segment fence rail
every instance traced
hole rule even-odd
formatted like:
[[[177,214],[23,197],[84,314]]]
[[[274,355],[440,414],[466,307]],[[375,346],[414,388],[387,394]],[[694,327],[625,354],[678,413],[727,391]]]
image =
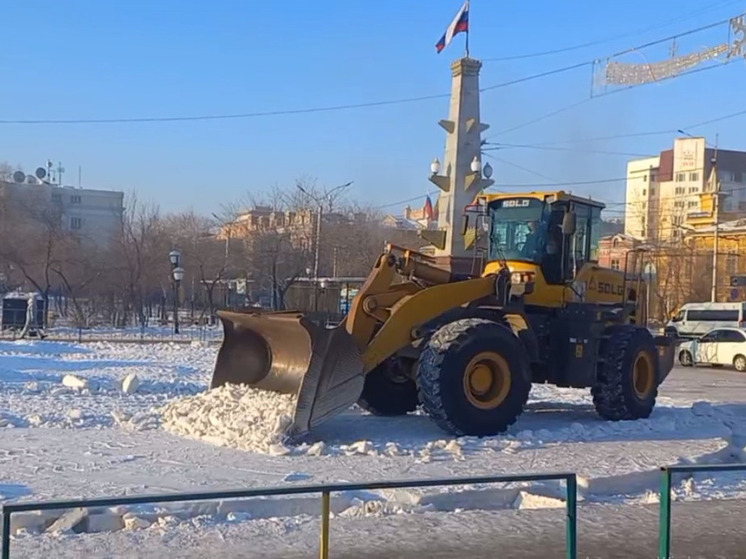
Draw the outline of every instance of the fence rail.
[[[215,343],[222,342],[223,332],[221,327],[187,326],[181,328],[178,334],[174,333],[173,329],[157,327],[117,329],[113,328],[91,328],[55,327],[45,331],[44,341],[56,342],[83,343],[105,342],[110,343],[190,343],[194,342]],[[0,341],[14,341],[19,339],[20,331],[12,329],[5,329],[0,331]],[[26,338],[28,340],[40,340],[35,334]]]
[[[665,466],[661,468],[662,474],[660,497],[659,543],[659,559],[670,559],[671,555],[671,544],[672,536],[671,532],[672,516],[672,479],[674,474],[679,474],[705,472],[739,472],[746,471],[746,464],[712,464],[710,465],[687,465]]]
[[[4,504],[2,508],[2,559],[10,559],[11,531],[11,514],[21,512],[98,507],[105,507],[192,501],[200,501],[308,494],[321,493],[321,529],[319,551],[319,559],[329,559],[330,493],[387,489],[419,488],[444,486],[523,482],[533,482],[558,480],[566,482],[566,559],[575,559],[577,555],[577,478],[575,473],[541,473],[476,477],[383,481],[367,483],[348,483],[282,487],[258,488],[258,489],[134,496]]]

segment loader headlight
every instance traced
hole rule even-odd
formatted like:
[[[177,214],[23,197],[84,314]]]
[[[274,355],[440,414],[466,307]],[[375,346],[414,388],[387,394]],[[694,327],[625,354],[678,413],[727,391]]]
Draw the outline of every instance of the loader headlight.
[[[513,272],[511,275],[511,284],[517,284],[532,283],[534,279],[534,272]]]

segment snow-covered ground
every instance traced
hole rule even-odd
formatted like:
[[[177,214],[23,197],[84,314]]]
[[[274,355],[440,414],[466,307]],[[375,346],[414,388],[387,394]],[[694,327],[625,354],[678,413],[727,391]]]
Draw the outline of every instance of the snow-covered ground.
[[[0,341],[0,502],[253,487],[274,485],[559,471],[578,472],[582,501],[601,503],[654,503],[659,483],[658,465],[686,462],[740,462],[746,443],[746,399],[735,399],[728,383],[742,384],[736,375],[724,381],[725,390],[711,390],[705,376],[670,381],[677,389],[664,392],[651,419],[633,422],[604,423],[594,412],[587,391],[534,386],[527,411],[504,436],[481,439],[448,437],[421,413],[398,418],[372,417],[355,408],[325,423],[314,434],[315,439],[296,447],[282,443],[290,398],[273,395],[258,395],[235,386],[205,394],[217,350],[216,344],[159,343],[155,344]],[[21,545],[26,538],[54,538],[67,527],[76,531],[132,533],[133,543],[141,533],[178,533],[186,525],[238,525],[249,535],[262,530],[280,534],[318,525],[318,497],[301,497],[169,505],[93,511],[89,518],[33,513],[13,515],[13,529]],[[370,516],[415,515],[423,518],[458,511],[563,507],[563,492],[559,482],[351,493],[333,496],[332,510],[347,526]],[[746,484],[737,476],[700,475],[676,485],[678,499],[695,500],[712,496],[738,498],[746,496]],[[46,536],[32,535],[46,529]]]

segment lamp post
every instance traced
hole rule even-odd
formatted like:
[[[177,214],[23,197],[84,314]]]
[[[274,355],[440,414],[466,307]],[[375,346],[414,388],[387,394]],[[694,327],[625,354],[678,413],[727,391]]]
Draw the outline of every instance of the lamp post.
[[[184,275],[184,270],[181,266],[181,251],[174,249],[169,252],[169,261],[172,267],[171,275],[172,277],[172,282],[174,305],[174,333],[179,335],[179,291],[180,283],[183,279]]]

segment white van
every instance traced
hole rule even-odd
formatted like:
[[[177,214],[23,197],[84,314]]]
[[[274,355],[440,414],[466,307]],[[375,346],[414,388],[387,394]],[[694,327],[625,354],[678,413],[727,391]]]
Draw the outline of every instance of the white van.
[[[686,338],[699,337],[716,328],[744,328],[746,324],[746,302],[731,302],[729,303],[688,303],[683,305],[676,314],[667,324],[665,328],[665,333],[670,336]]]

